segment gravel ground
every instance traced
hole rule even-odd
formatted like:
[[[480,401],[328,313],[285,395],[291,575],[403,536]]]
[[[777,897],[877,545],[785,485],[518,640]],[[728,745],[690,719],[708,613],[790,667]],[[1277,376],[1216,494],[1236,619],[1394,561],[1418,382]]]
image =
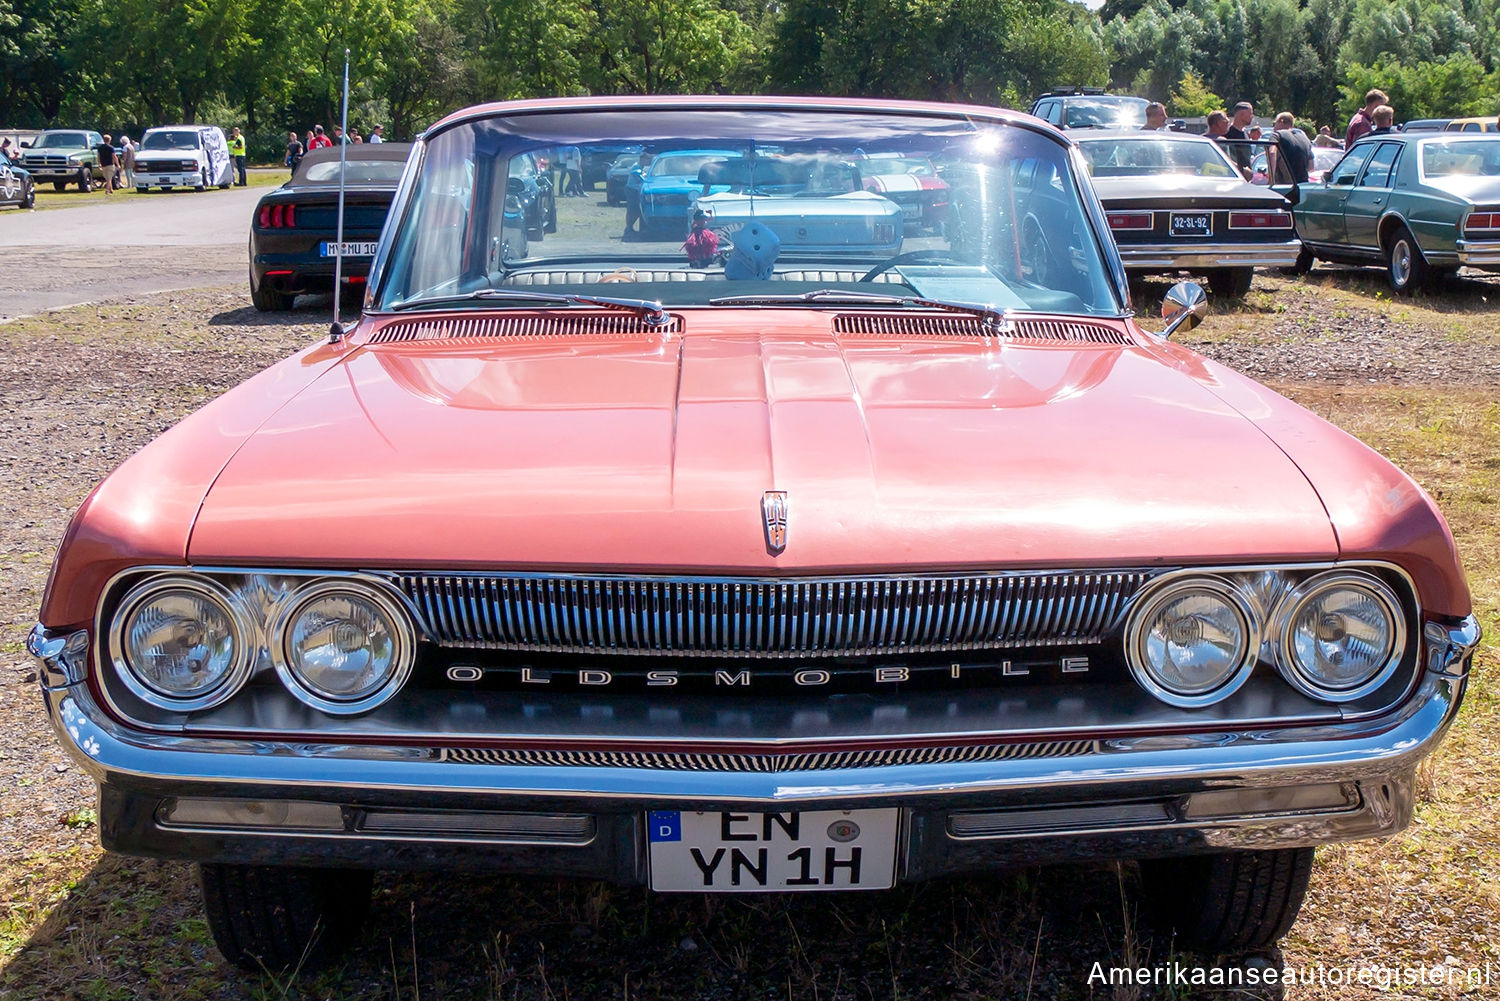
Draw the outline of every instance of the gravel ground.
[[[858,899],[744,901],[662,897],[592,885],[450,876],[388,878],[379,883],[370,937],[344,970],[291,987],[243,977],[226,968],[208,945],[187,866],[100,856],[92,816],[93,784],[65,758],[43,716],[22,642],[37,610],[48,564],[73,509],[109,470],[184,414],[278,358],[322,335],[327,323],[326,302],[272,318],[252,310],[240,286],[126,298],[0,326],[0,526],[0,757],[6,784],[0,795],[0,891],[9,911],[0,920],[0,997],[396,998],[420,995],[457,998],[662,997],[956,998],[1112,996],[1108,990],[1083,990],[1091,963],[1120,964],[1170,955],[1171,943],[1135,938],[1122,895],[1132,877],[1110,867],[1033,870],[995,880],[941,882]],[[1259,280],[1246,309],[1218,317],[1179,340],[1266,382],[1290,385],[1500,386],[1485,282],[1460,282],[1456,311],[1397,316],[1364,277],[1319,271],[1312,281]],[[1163,286],[1147,285],[1141,312],[1154,311]]]

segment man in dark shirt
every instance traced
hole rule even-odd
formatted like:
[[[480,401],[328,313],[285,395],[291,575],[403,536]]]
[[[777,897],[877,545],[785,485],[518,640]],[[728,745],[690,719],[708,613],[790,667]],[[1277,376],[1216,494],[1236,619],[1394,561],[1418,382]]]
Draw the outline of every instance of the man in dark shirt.
[[[1253,105],[1249,102],[1241,102],[1235,105],[1230,125],[1224,135],[1228,153],[1246,179],[1251,180],[1251,162],[1253,158],[1247,134],[1245,130],[1253,121],[1254,115]]]
[[[1283,112],[1277,115],[1274,123],[1273,144],[1267,151],[1269,176],[1272,184],[1291,184],[1295,192],[1297,185],[1307,182],[1313,154],[1310,141],[1303,130],[1296,128],[1293,113]]]
[[[99,165],[104,175],[104,185],[106,194],[112,195],[114,184],[114,177],[118,163],[110,135],[106,134],[102,137],[103,142],[95,147]]]

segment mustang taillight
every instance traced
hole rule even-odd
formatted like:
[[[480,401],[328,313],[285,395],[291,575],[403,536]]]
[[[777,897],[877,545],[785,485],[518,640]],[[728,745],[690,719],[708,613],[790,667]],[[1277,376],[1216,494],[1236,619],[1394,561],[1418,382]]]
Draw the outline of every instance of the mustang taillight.
[[[1149,230],[1153,228],[1153,213],[1112,213],[1108,215],[1108,222],[1111,230]]]
[[[1500,213],[1471,213],[1467,218],[1464,226],[1465,232],[1486,231],[1493,231],[1500,230]]]
[[[1231,229],[1290,229],[1294,226],[1292,216],[1286,212],[1278,210],[1265,212],[1230,212],[1229,225]]]
[[[262,206],[259,211],[258,221],[260,228],[289,228],[295,226],[295,205],[278,205]]]

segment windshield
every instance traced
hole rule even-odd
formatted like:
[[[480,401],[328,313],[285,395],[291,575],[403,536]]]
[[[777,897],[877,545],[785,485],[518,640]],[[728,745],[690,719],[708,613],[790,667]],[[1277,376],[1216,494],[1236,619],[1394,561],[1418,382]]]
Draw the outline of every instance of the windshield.
[[[1438,141],[1424,141],[1422,145],[1421,167],[1424,178],[1459,176],[1500,176],[1500,138],[1476,138]]]
[[[143,139],[141,149],[148,150],[199,149],[199,133],[194,130],[167,130],[148,133]]]
[[[1225,177],[1235,175],[1237,171],[1217,145],[1209,141],[1187,139],[1108,137],[1104,138],[1080,138],[1079,145],[1095,177],[1182,174]]]
[[[1068,128],[1107,127],[1130,127],[1143,125],[1145,121],[1145,109],[1148,102],[1141,98],[1108,98],[1104,99],[1070,99],[1066,101],[1064,123]]]
[[[409,308],[414,300],[544,285],[548,293],[611,294],[692,306],[725,297],[787,295],[826,290],[987,304],[1002,309],[1116,315],[1121,309],[1079,189],[1068,146],[1031,129],[958,117],[805,110],[790,106],[779,111],[723,110],[576,111],[468,121],[428,137],[422,167],[372,277],[372,305],[378,309]],[[629,144],[644,146],[625,179],[622,204],[611,204],[601,180],[582,185],[558,165],[538,170],[535,151],[576,144],[584,155]]]
[[[42,135],[35,144],[35,148],[41,149],[46,148],[82,148],[88,145],[87,138],[84,133],[67,132],[68,133],[51,133]]]

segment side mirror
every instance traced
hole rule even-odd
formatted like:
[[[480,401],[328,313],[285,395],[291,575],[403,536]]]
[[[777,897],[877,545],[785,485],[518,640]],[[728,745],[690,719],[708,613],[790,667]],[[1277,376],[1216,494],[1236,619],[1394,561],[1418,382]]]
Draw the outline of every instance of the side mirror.
[[[1163,300],[1161,316],[1169,322],[1159,335],[1166,340],[1179,329],[1190,330],[1197,326],[1208,313],[1207,296],[1198,284],[1191,282],[1180,282],[1172,285]]]

